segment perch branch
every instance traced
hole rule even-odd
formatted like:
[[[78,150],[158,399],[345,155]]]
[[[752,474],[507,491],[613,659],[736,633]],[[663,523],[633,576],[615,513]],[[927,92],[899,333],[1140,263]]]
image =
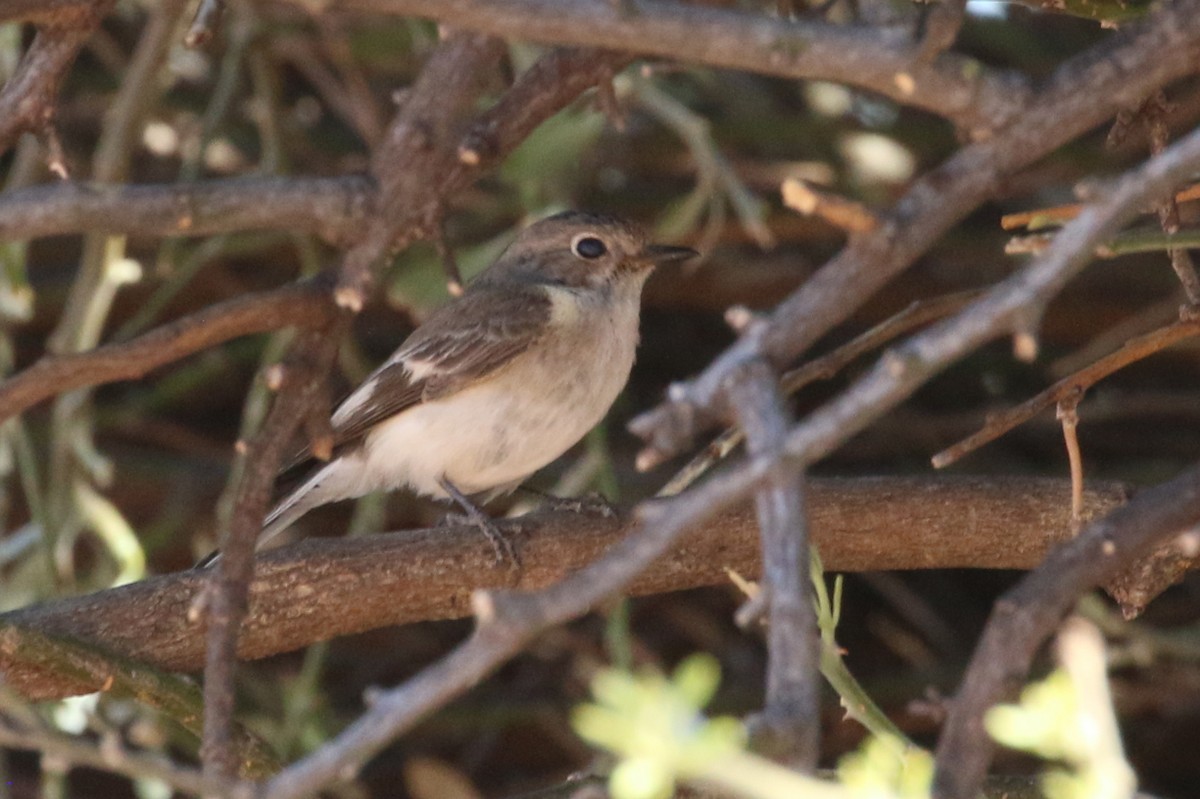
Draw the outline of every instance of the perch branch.
[[[469,586],[498,589],[509,583],[508,572],[496,569],[474,526],[467,525],[348,538],[311,539],[258,554],[250,590],[250,608],[237,645],[241,659],[258,659],[320,641],[384,626],[470,615]],[[969,567],[1007,569],[1032,569],[1051,547],[1070,536],[1069,482],[1061,479],[940,477],[910,478],[810,479],[807,499],[813,539],[830,571],[865,571]],[[187,570],[84,596],[61,599],[0,615],[5,623],[102,646],[113,653],[172,671],[197,672],[203,662],[203,634],[187,617],[208,574]],[[501,525],[519,548],[524,562],[518,587],[530,591],[551,585],[588,564],[630,532],[635,523],[629,516],[613,519],[563,512],[539,512]],[[759,575],[761,554],[753,509],[746,504],[697,529],[686,547],[676,548],[629,586],[631,593],[648,594],[727,582],[726,567],[748,575]],[[104,680],[86,681],[23,662],[21,652],[0,648],[0,672],[9,686],[36,700],[98,690]],[[1085,494],[1085,513],[1097,517],[1126,501],[1126,489],[1119,485],[1094,483]]]

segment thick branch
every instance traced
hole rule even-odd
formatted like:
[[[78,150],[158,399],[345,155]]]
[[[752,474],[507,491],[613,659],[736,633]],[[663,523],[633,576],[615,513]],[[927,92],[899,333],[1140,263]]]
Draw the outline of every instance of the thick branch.
[[[1026,676],[1034,654],[1085,592],[1115,577],[1122,566],[1200,523],[1200,466],[1196,466],[1170,481],[1140,493],[1129,504],[1087,528],[1078,537],[1050,554],[1042,565],[998,601],[964,678],[938,745],[934,795],[943,799],[970,799],[978,795],[994,746],[983,726],[983,714]]]
[[[469,616],[471,587],[500,588],[509,584],[511,574],[494,566],[491,552],[472,525],[343,539],[312,539],[259,555],[250,592],[250,610],[239,637],[238,656],[253,660],[323,640],[392,624]],[[829,570],[852,571],[969,567],[1027,569],[1036,565],[1050,548],[1071,534],[1068,480],[970,478],[871,478],[848,480],[811,480],[808,496],[813,537]],[[188,570],[85,596],[64,599],[5,614],[3,620],[53,635],[72,637],[167,670],[197,671],[203,661],[203,629],[188,617],[197,594],[208,581],[208,573]],[[726,567],[750,576],[760,573],[760,552],[753,508],[745,505],[697,529],[689,540],[632,583],[630,592],[647,594],[726,582]],[[538,513],[507,525],[523,561],[520,588],[531,590],[551,585],[588,564],[633,529],[634,521],[565,513]],[[99,689],[22,663],[20,652],[0,651],[0,670],[7,684],[36,699]],[[1111,484],[1090,486],[1085,507],[1088,515],[1099,516],[1125,501],[1125,488]]]
[[[242,296],[163,325],[131,341],[105,345],[89,352],[46,357],[0,384],[0,420],[10,418],[42,400],[76,388],[138,378],[154,369],[240,336],[280,329],[292,325],[321,328],[331,323],[336,311],[330,299],[329,286],[322,279],[285,286],[273,291]]]
[[[904,31],[891,35],[864,27],[831,24],[815,20],[785,20],[751,12],[662,1],[628,0],[618,3],[583,0],[337,0],[330,5],[336,9],[423,16],[452,25],[523,40],[581,46],[599,46],[628,52],[792,78],[834,81],[866,89],[953,120],[962,129],[980,138],[1009,121],[1021,110],[1028,93],[1022,78],[991,73],[971,59],[946,54],[935,61],[918,59],[918,51]]]
[[[710,427],[716,419],[710,411],[726,377],[737,364],[764,354],[776,365],[789,365],[826,331],[847,318],[859,305],[928,250],[949,229],[999,189],[1004,176],[1032,162],[1083,133],[1173,79],[1193,71],[1200,54],[1200,0],[1179,0],[1163,6],[1146,24],[1132,26],[1064,65],[1016,123],[987,140],[967,147],[915,183],[893,210],[889,221],[873,232],[861,234],[774,311],[762,336],[745,336],[693,381],[675,386],[670,402],[636,419],[632,429],[651,443],[646,462],[686,449],[698,431]]]

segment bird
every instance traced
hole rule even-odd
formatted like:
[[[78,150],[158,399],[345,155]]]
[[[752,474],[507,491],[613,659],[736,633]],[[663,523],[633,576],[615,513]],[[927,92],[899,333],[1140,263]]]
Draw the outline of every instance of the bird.
[[[568,210],[537,221],[521,231],[499,257],[464,288],[463,293],[432,313],[392,354],[335,408],[330,421],[334,445],[332,458],[318,463],[266,516],[258,544],[278,535],[315,507],[379,491],[406,488],[420,495],[456,501],[496,544],[497,532],[471,497],[493,498],[511,490],[573,446],[604,417],[628,380],[636,355],[642,287],[656,265],[696,257],[691,248],[650,243],[640,226],[612,215]]]

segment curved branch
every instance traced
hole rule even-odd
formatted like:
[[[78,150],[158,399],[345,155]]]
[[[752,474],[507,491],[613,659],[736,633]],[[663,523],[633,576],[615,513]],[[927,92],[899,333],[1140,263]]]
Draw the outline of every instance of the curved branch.
[[[901,103],[949,118],[974,137],[982,137],[1011,120],[1029,97],[1023,77],[990,72],[972,59],[946,54],[935,61],[919,58],[919,50],[906,31],[887,36],[873,29],[807,20],[786,20],[742,11],[661,1],[628,0],[618,3],[583,0],[335,0],[329,5],[334,9],[421,16],[456,26],[523,40],[604,48],[784,77],[833,81],[873,91]]]
[[[388,625],[469,616],[471,587],[502,588],[510,584],[510,573],[496,567],[476,528],[469,525],[341,539],[311,539],[258,555],[250,591],[250,610],[239,637],[239,657],[253,659],[299,648],[318,641]],[[852,571],[967,567],[1025,569],[1035,566],[1052,546],[1070,535],[1069,482],[1061,479],[924,478],[811,479],[807,496],[814,539],[829,570]],[[203,662],[203,625],[188,618],[196,598],[210,578],[207,571],[186,571],[84,596],[58,600],[0,615],[6,623],[94,644],[119,655],[171,670],[196,671]],[[503,524],[521,552],[520,589],[543,589],[578,571],[628,534],[636,524],[631,518],[612,519],[564,512],[540,512]],[[759,574],[760,554],[754,510],[748,504],[711,521],[629,586],[631,593],[647,594],[726,582],[728,568],[749,575]],[[95,690],[101,686],[23,663],[21,653],[0,648],[0,671],[6,684],[36,699]],[[1090,485],[1085,506],[1088,514],[1101,515],[1125,501],[1126,488],[1115,484]]]
[[[76,388],[142,377],[151,370],[237,337],[274,330],[293,325],[315,328],[325,327],[335,318],[336,309],[331,301],[327,278],[286,286],[272,291],[247,295],[224,302],[161,326],[128,342],[108,344],[87,352],[46,357],[0,384],[0,422],[45,399]]]

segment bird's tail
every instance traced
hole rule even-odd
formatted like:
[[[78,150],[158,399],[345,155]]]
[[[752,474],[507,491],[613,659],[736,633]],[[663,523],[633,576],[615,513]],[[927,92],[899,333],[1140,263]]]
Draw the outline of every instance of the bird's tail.
[[[310,510],[320,505],[343,498],[332,484],[336,483],[338,460],[321,467],[275,505],[273,509],[264,517],[263,527],[256,540],[256,549],[262,549],[264,544],[284,531]],[[202,559],[195,568],[209,568],[220,559],[221,552],[217,551]]]

